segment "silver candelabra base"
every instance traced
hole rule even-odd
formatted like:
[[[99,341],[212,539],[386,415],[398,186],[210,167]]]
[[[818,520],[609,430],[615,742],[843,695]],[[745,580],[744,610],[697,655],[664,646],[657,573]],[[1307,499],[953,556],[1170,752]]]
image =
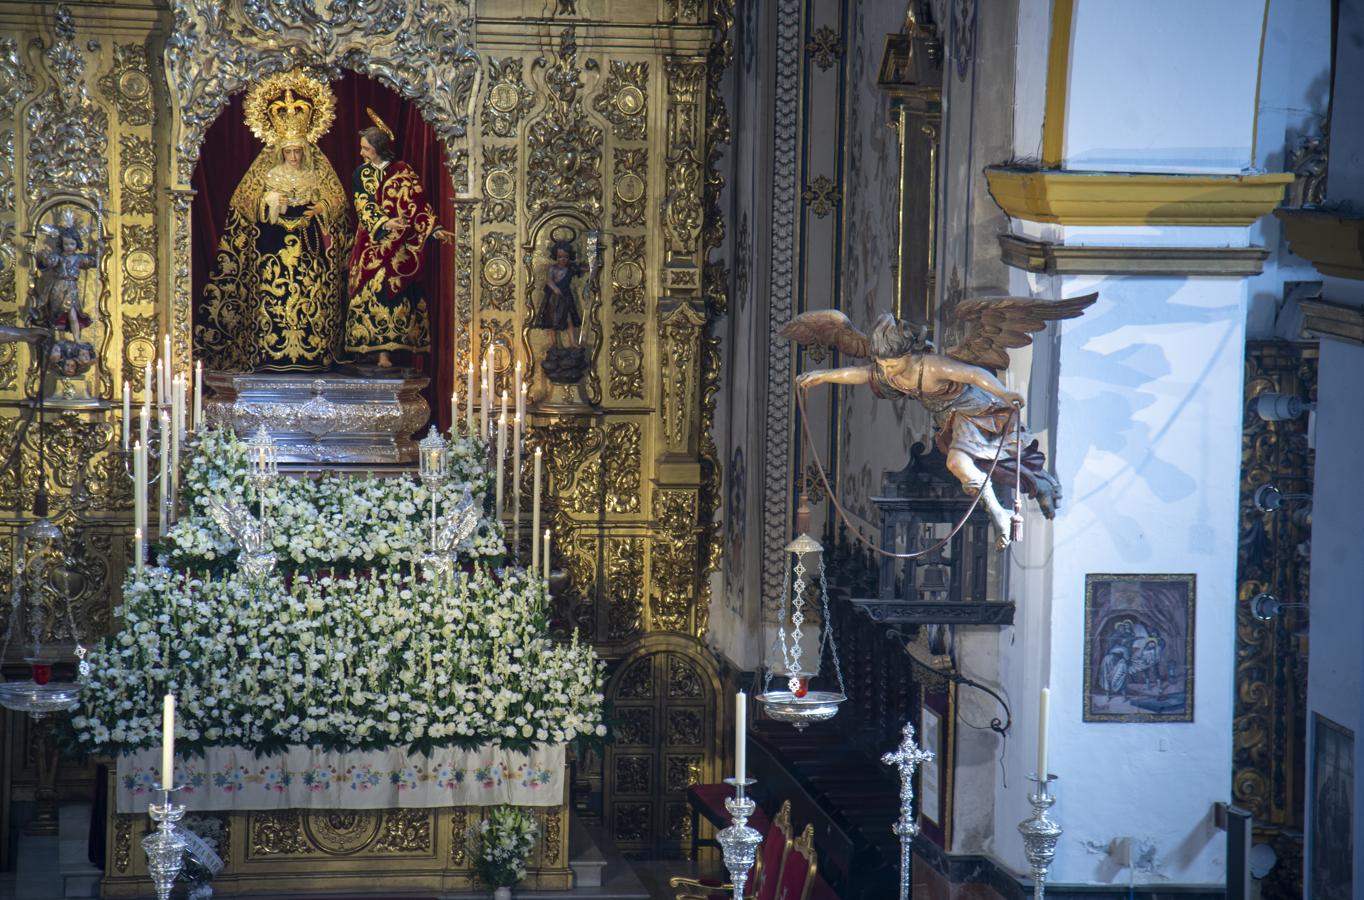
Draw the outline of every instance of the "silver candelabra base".
[[[1059,838],[1064,829],[1047,815],[1056,800],[1049,792],[1049,784],[1057,778],[1053,775],[1040,776],[1033,774],[1028,779],[1037,785],[1036,790],[1028,796],[1033,809],[1033,815],[1019,824],[1018,828],[1023,838],[1024,850],[1035,886],[1034,900],[1042,900],[1045,896],[1045,882],[1050,866],[1054,859]]]
[[[185,807],[173,803],[171,798],[175,788],[161,790],[164,801],[160,804],[149,804],[149,813],[153,821],[158,823],[157,830],[143,838],[142,843],[148,862],[148,868],[159,900],[169,900],[174,882],[183,867],[183,858],[187,843],[180,834],[177,824],[185,815]]]
[[[748,876],[753,867],[762,838],[757,830],[747,825],[747,821],[755,809],[755,802],[745,796],[746,788],[755,783],[755,779],[744,779],[726,778],[725,783],[735,786],[735,796],[725,800],[725,806],[733,818],[732,824],[718,832],[717,841],[721,846],[723,859],[732,881],[734,898],[742,898]]]

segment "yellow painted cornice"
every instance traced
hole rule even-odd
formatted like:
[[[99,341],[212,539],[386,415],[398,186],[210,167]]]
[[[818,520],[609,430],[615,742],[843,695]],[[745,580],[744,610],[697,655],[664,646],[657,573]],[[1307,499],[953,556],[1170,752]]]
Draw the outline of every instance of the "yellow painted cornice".
[[[1299,303],[1303,316],[1303,332],[1308,335],[1331,337],[1345,342],[1364,345],[1364,309],[1336,304],[1317,300],[1319,301],[1303,301]]]
[[[1275,210],[1275,216],[1283,222],[1284,233],[1294,254],[1308,260],[1323,274],[1349,279],[1364,280],[1364,217],[1350,216],[1328,211],[1295,208]]]
[[[988,187],[997,204],[1011,217],[1032,221],[1069,225],[1175,225],[1228,226],[1249,225],[1281,204],[1285,186],[1294,179],[1290,172],[1247,175],[1124,174],[1077,172],[999,166],[986,168]]]

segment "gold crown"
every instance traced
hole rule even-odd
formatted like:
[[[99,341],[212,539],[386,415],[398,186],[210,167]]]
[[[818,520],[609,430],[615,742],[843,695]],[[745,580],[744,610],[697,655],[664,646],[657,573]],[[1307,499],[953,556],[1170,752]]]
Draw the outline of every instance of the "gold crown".
[[[335,115],[335,98],[327,85],[298,69],[273,75],[249,89],[244,106],[246,124],[258,138],[271,147],[292,141],[316,142],[332,125]]]

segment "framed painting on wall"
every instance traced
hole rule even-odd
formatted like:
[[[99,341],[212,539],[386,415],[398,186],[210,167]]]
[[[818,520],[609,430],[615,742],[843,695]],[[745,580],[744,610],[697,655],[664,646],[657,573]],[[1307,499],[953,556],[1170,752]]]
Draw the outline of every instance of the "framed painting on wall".
[[[921,833],[942,849],[950,851],[951,845],[955,751],[955,706],[957,685],[949,683],[944,690],[921,689],[921,701],[917,741],[922,750],[934,753],[934,759],[923,763],[917,770],[918,788],[915,799]]]
[[[1354,900],[1353,879],[1353,859],[1354,733],[1318,713],[1313,715],[1313,739],[1310,831],[1311,835],[1310,896],[1317,900]]]
[[[1191,574],[1092,574],[1086,575],[1084,648],[1084,722],[1172,722],[1193,721],[1195,576]]]

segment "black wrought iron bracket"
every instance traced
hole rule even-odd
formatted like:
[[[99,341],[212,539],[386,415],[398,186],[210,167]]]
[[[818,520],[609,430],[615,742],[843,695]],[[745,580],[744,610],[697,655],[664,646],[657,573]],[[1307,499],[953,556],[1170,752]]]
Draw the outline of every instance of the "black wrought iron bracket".
[[[905,633],[904,628],[928,624],[980,624],[999,625],[1012,624],[1015,604],[999,602],[950,602],[936,603],[867,599],[850,599],[855,608],[873,622],[885,627],[886,637],[901,644],[917,675],[921,676],[926,689],[937,693],[945,691],[949,683],[974,688],[992,697],[1003,710],[1003,718],[993,716],[988,728],[1005,737],[1012,725],[1011,710],[1007,702],[997,691],[963,674],[954,664],[944,667],[928,664],[910,651],[914,639]]]

